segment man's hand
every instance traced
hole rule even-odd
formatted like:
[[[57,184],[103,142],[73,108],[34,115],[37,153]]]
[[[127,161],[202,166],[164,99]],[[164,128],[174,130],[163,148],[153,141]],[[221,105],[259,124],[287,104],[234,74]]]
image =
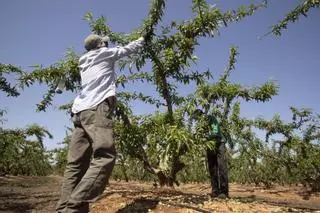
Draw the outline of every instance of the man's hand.
[[[65,81],[62,79],[61,78],[58,82],[58,84],[55,90],[55,93],[61,94],[63,89],[65,88]]]
[[[105,46],[105,47],[109,47],[108,46],[110,40],[110,37],[106,36],[103,36],[101,39]]]
[[[60,94],[62,93],[62,90],[61,90],[57,88],[55,91],[55,93]]]

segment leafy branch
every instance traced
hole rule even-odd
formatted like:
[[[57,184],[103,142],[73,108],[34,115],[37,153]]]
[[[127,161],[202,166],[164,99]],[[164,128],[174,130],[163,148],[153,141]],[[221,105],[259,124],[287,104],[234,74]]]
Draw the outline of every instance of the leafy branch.
[[[277,24],[273,26],[272,27],[272,33],[277,36],[281,36],[283,30],[286,29],[287,29],[288,24],[291,22],[296,22],[302,14],[305,17],[307,17],[307,14],[311,8],[319,8],[320,6],[320,0],[305,0],[300,4],[298,6],[285,16],[283,20],[282,20]]]
[[[13,65],[9,64],[1,64],[0,62],[0,90],[1,90],[7,94],[7,96],[11,96],[15,97],[20,95],[19,91],[17,90],[17,86],[11,86],[11,85],[5,77],[4,75],[6,74],[13,73],[17,74],[19,76],[23,75],[25,72],[19,68]]]

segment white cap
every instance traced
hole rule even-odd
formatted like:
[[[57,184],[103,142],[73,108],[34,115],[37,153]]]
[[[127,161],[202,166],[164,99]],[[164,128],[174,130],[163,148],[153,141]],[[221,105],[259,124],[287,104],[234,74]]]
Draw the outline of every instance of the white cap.
[[[86,44],[84,45],[86,50],[89,51],[93,49],[94,49],[98,48],[101,44],[102,42],[104,43],[108,43],[110,39],[108,36],[106,36],[102,37],[96,34],[92,34],[90,35],[86,38],[84,42]]]

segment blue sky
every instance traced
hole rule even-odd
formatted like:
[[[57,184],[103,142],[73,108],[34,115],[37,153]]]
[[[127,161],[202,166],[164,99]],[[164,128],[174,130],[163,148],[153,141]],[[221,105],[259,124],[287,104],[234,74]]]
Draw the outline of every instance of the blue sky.
[[[320,70],[320,24],[320,9],[314,9],[310,11],[308,18],[301,17],[297,23],[289,25],[288,30],[284,31],[282,36],[278,38],[272,35],[265,37],[261,40],[256,39],[271,30],[270,26],[274,24],[299,2],[298,0],[270,0],[268,8],[259,11],[253,16],[241,22],[232,24],[221,30],[220,36],[210,39],[201,39],[196,51],[199,61],[193,68],[202,71],[210,69],[214,76],[220,76],[227,64],[229,47],[233,45],[238,46],[240,54],[236,65],[236,69],[231,77],[232,81],[249,85],[258,85],[267,80],[273,79],[280,85],[279,95],[266,104],[248,103],[242,105],[242,114],[251,118],[262,116],[270,118],[277,112],[287,121],[291,118],[289,106],[312,108],[315,112],[320,112]],[[92,11],[95,16],[105,16],[113,31],[129,33],[133,29],[139,26],[148,13],[150,2],[146,0],[131,1],[127,0],[108,1],[100,0],[85,1],[67,0],[30,0],[26,1],[16,0],[3,0],[0,9],[1,38],[0,43],[0,63],[14,64],[28,70],[28,65],[39,64],[47,66],[56,62],[62,58],[68,47],[73,47],[77,54],[83,52],[83,40],[90,32],[88,24],[82,19],[86,12]],[[6,118],[8,121],[2,125],[6,128],[23,127],[32,123],[37,123],[47,128],[54,136],[53,140],[45,140],[46,148],[55,148],[65,135],[66,126],[71,126],[71,122],[66,114],[57,110],[58,106],[72,100],[77,94],[64,93],[55,97],[53,105],[47,112],[36,113],[35,109],[45,91],[45,87],[36,85],[24,90],[18,98],[8,98],[0,92],[0,108],[6,108],[7,112]],[[169,0],[165,11],[164,22],[172,20],[182,20],[191,17],[191,0]],[[208,0],[208,2],[224,9],[234,9],[241,5],[261,2],[254,0]],[[153,107],[134,102],[133,107],[135,112],[139,114],[148,113],[154,111]],[[145,86],[135,85],[136,90],[144,92],[153,91]],[[185,94],[193,92],[192,88],[180,89]],[[12,75],[8,78],[13,80]]]

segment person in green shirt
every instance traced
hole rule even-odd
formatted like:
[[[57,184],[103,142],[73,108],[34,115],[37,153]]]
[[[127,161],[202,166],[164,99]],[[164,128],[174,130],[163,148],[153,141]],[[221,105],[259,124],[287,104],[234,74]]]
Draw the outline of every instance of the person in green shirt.
[[[211,179],[212,192],[211,196],[220,198],[224,199],[229,196],[228,175],[228,171],[227,164],[225,139],[221,131],[219,122],[214,115],[208,115],[209,130],[209,134],[210,140],[214,140],[216,143],[214,149],[207,149],[207,153],[208,167]]]
[[[194,116],[196,117],[200,116],[204,118],[208,126],[208,129],[207,139],[211,141],[215,141],[215,147],[211,149],[207,149],[207,153],[208,168],[210,176],[212,190],[211,195],[213,197],[217,197],[223,199],[229,197],[228,173],[226,151],[226,138],[221,130],[219,121],[213,114],[207,115],[198,109],[194,112]]]

